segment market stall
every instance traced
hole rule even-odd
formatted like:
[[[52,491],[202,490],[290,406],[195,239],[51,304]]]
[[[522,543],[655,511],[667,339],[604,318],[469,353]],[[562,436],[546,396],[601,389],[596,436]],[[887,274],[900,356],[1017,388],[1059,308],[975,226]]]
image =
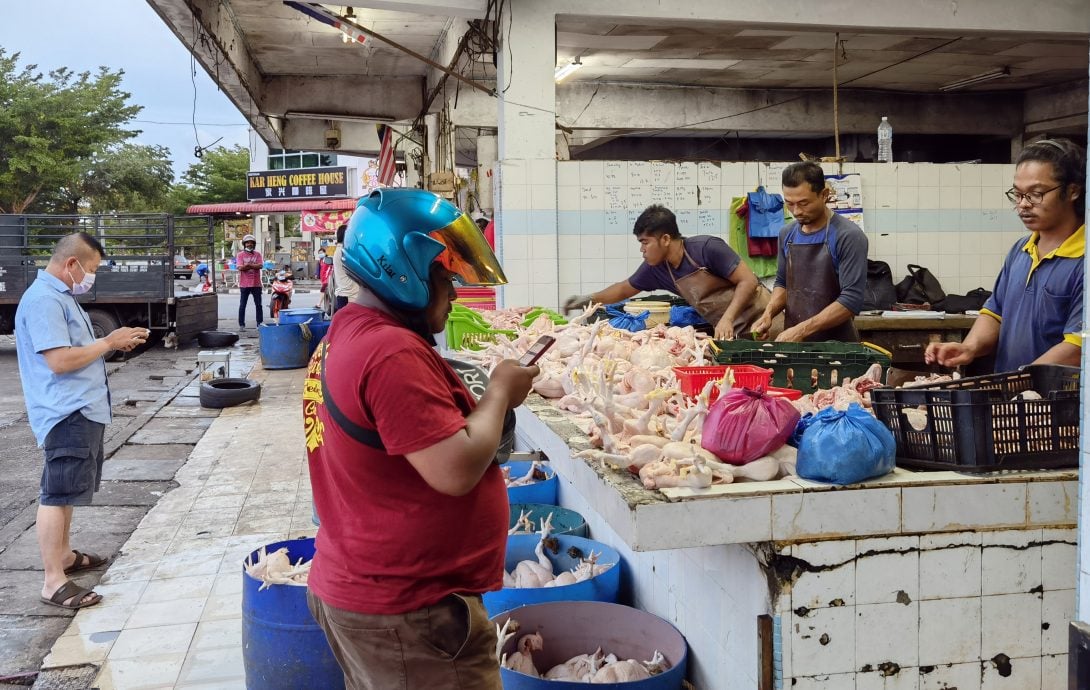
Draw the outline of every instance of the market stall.
[[[559,504],[585,516],[591,538],[617,550],[623,558],[622,600],[673,622],[690,643],[689,678],[698,688],[793,688],[981,687],[1061,688],[1066,672],[1066,627],[1073,611],[1077,471],[1065,470],[980,474],[946,471],[919,472],[901,468],[866,481],[840,486],[787,475],[767,481],[736,480],[703,487],[647,488],[638,476],[592,449],[604,443],[595,418],[561,408],[560,399],[533,395],[518,412],[518,441],[521,448],[542,450],[559,479]],[[532,321],[496,338],[499,351],[549,325]],[[597,335],[617,342],[629,336],[602,328]],[[565,355],[562,371],[579,372]]]

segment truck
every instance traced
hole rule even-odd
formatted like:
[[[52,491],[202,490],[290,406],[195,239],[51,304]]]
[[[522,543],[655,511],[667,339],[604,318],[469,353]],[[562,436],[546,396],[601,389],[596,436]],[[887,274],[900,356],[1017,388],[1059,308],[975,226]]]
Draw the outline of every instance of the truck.
[[[87,312],[96,337],[102,337],[120,326],[141,326],[151,329],[154,338],[172,334],[180,341],[193,338],[202,331],[217,329],[218,308],[216,292],[191,292],[188,285],[175,283],[177,256],[206,257],[211,273],[211,284],[215,286],[214,241],[214,225],[211,216],[173,216],[169,214],[118,214],[50,215],[0,214],[0,335],[13,333],[17,305],[23,293],[36,277],[38,269],[46,267],[56,241],[68,234],[82,230],[101,242],[106,252],[91,291],[76,298]]]

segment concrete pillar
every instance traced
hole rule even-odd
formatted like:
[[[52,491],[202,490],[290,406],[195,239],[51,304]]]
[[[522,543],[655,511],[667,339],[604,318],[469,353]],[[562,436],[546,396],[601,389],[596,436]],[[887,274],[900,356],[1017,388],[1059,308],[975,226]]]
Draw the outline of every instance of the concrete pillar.
[[[555,63],[555,14],[550,3],[533,0],[507,0],[500,24],[503,34],[498,48],[497,89],[499,93],[498,118],[498,163],[494,175],[497,229],[497,248],[511,284],[500,291],[500,301],[506,306],[536,305],[555,308],[559,306],[558,284],[555,125],[556,95],[554,79]]]
[[[495,206],[493,194],[494,189],[493,182],[493,168],[498,158],[498,138],[494,135],[482,135],[477,138],[477,171],[478,175],[477,188],[478,203],[485,212],[491,216],[494,212]]]
[[[1079,505],[1078,525],[1077,579],[1075,620],[1085,623],[1090,622],[1090,434],[1090,416],[1083,414],[1080,426],[1080,471],[1078,477]],[[1090,370],[1090,349],[1087,342],[1087,334],[1084,329],[1083,336],[1081,366],[1081,377],[1085,378]],[[1083,411],[1090,408],[1090,386],[1083,386],[1081,391]],[[1090,264],[1087,264],[1084,279],[1084,304],[1090,291],[1086,276],[1090,274]],[[1083,193],[1085,207],[1090,211],[1090,202]],[[1076,647],[1073,643],[1070,650],[1074,651]],[[1087,135],[1090,136],[1089,125]],[[1090,170],[1090,160],[1087,168]]]

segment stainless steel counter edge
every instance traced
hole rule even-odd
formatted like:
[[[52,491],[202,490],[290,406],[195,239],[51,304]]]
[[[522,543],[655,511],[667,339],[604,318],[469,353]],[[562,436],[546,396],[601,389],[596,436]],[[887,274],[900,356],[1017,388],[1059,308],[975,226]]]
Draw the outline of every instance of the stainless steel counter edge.
[[[862,537],[877,537],[986,530],[1033,529],[1075,526],[1077,511],[1077,469],[983,475],[971,475],[952,472],[911,472],[900,469],[884,477],[852,486],[838,487],[795,478],[764,482],[739,483],[705,490],[671,490],[669,495],[646,489],[626,470],[615,470],[572,456],[591,446],[589,439],[569,417],[538,396],[532,394],[518,411],[518,434],[523,442],[546,453],[561,479],[561,505],[566,491],[577,491],[634,551],[647,551],[768,541],[795,542]]]

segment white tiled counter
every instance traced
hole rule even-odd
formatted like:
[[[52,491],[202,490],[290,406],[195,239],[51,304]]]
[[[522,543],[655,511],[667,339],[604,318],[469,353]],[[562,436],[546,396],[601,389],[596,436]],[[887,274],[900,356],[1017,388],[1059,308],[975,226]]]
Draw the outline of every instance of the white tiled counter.
[[[533,395],[518,412],[519,447],[544,450],[560,478],[560,503],[583,514],[595,539],[619,549],[626,562],[622,593],[639,607],[674,622],[690,644],[690,678],[698,690],[757,690],[759,670],[758,616],[773,616],[775,687],[796,690],[927,690],[956,687],[960,690],[1055,690],[1066,686],[1066,629],[1074,611],[1077,475],[1075,470],[977,476],[948,472],[910,472],[900,469],[876,481],[836,488],[796,478],[716,487],[711,493],[687,490],[647,491],[627,473],[571,457],[590,444],[585,434],[564,414]]]

